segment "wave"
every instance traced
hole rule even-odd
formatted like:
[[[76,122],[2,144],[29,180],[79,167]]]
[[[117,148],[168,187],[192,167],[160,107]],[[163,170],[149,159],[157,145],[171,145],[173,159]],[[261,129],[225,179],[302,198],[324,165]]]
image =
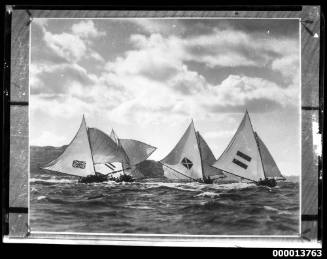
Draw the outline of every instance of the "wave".
[[[39,196],[35,199],[40,200],[42,200],[48,198],[45,196]]]
[[[79,180],[67,179],[60,179],[54,178],[46,179],[34,178],[30,178],[30,183],[36,183],[40,182],[51,183],[77,183],[78,181]]]
[[[201,193],[195,196],[196,197],[203,197],[201,196],[208,197],[218,197],[221,195],[219,193],[209,192],[204,192],[202,193]]]
[[[237,182],[236,183],[220,184],[216,184],[210,185],[210,188],[221,190],[230,190],[239,189],[243,189],[255,187],[257,186],[253,183]]]
[[[165,187],[170,188],[186,191],[190,191],[195,192],[201,191],[205,186],[200,186],[200,184],[196,183],[176,183],[158,182],[148,182],[144,183],[141,183],[144,185],[149,189]]]
[[[256,186],[254,183],[239,183],[217,184],[206,184],[195,182],[184,183],[178,182],[142,182],[138,184],[144,185],[145,189],[152,189],[161,188],[163,187],[178,190],[190,192],[199,192],[201,193],[196,196],[219,196],[219,194],[214,191],[221,190],[219,191],[233,190],[237,190],[249,188],[252,188]]]
[[[293,213],[284,210],[280,210],[276,208],[269,206],[264,206],[264,210],[265,209],[269,211],[274,211],[278,213],[279,215],[283,215],[283,214],[287,215],[291,215]]]

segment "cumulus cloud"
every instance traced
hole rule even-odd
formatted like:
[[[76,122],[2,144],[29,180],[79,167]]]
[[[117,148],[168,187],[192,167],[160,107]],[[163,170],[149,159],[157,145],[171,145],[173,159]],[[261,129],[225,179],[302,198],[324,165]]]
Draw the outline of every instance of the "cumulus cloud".
[[[64,144],[68,143],[69,139],[68,141],[65,137],[59,136],[56,134],[51,132],[45,131],[43,131],[40,135],[32,139],[32,141],[30,144],[30,145],[43,146],[60,146]]]
[[[106,33],[98,30],[95,26],[94,22],[90,20],[86,21],[82,21],[78,23],[73,24],[70,31],[59,33],[53,33],[47,29],[47,20],[37,20],[36,24],[40,26],[44,35],[42,40],[46,43],[44,47],[49,49],[56,55],[62,59],[69,63],[76,63],[84,59],[91,59],[99,61],[104,63],[104,60],[99,53],[92,48],[92,45],[95,38],[101,37],[106,35]],[[42,52],[45,50],[39,49],[40,50],[35,50],[37,56],[37,52]],[[49,54],[53,55],[52,53]]]
[[[137,25],[144,31],[151,34],[159,33],[165,35],[175,33],[181,34],[185,32],[186,28],[179,21],[175,19],[174,20],[164,19],[144,19],[140,18],[142,19],[129,19],[128,21]]]
[[[104,32],[97,30],[93,21],[83,21],[75,24],[71,27],[72,33],[54,34],[45,30],[44,37],[48,46],[60,55],[70,60],[71,64],[64,66],[53,66],[49,68],[38,66],[31,66],[33,93],[37,94],[43,92],[43,98],[51,99],[56,92],[63,102],[72,103],[75,99],[86,104],[93,103],[92,112],[98,112],[106,108],[107,115],[111,120],[128,123],[132,121],[158,122],[164,118],[170,120],[183,117],[207,118],[218,112],[238,112],[243,111],[245,106],[249,106],[255,111],[261,112],[281,106],[296,105],[298,94],[296,77],[298,73],[298,47],[296,41],[288,38],[267,38],[235,30],[231,28],[225,29],[215,28],[205,34],[182,37],[175,35],[164,35],[160,33],[164,28],[168,29],[166,23],[150,21],[146,19],[137,19],[136,23],[145,28],[151,33],[147,36],[142,34],[132,34],[129,39],[134,47],[116,58],[107,62],[99,76],[92,75],[76,63],[88,53],[94,60],[104,60],[97,52],[90,52],[90,46],[85,39],[105,36]],[[211,68],[249,66],[266,66],[272,70],[277,71],[289,81],[289,85],[282,87],[276,83],[263,78],[236,74],[230,74],[218,84],[209,83],[206,78],[197,71],[191,70],[185,63],[189,61],[197,62]],[[52,79],[47,91],[44,87],[46,78]],[[60,97],[59,94],[66,94],[68,98]]]
[[[210,117],[212,113],[223,112],[244,112],[244,107],[248,106],[256,112],[265,112],[280,107],[284,107],[288,105],[297,105],[298,97],[298,86],[293,79],[298,77],[298,56],[293,53],[298,53],[298,47],[296,41],[285,38],[275,39],[258,38],[242,32],[221,30],[216,29],[210,34],[187,38],[181,38],[174,36],[165,37],[159,33],[155,33],[148,36],[137,34],[131,35],[130,40],[134,45],[135,49],[126,52],[115,60],[107,62],[105,69],[115,80],[111,82],[118,85],[128,93],[129,99],[119,107],[115,111],[119,118],[125,117],[129,114],[129,120],[136,119],[139,114],[142,119],[147,116],[146,120],[157,120],[160,116],[158,111],[169,111],[168,117],[173,113],[189,117]],[[190,70],[184,62],[192,60],[211,67],[222,66],[226,67],[233,66],[265,66],[269,69],[280,72],[283,77],[292,79],[290,84],[285,87],[264,78],[235,74],[231,74],[218,84],[209,83],[199,72]],[[155,102],[147,102],[147,100],[155,100]],[[286,68],[292,64],[292,69]]]
[[[87,20],[89,21],[81,21],[80,23],[74,24],[73,24],[72,28],[72,32],[77,35],[83,38],[87,38],[90,37],[95,38],[103,36],[104,36],[107,34],[103,31],[99,31],[95,26],[93,21],[91,20]]]

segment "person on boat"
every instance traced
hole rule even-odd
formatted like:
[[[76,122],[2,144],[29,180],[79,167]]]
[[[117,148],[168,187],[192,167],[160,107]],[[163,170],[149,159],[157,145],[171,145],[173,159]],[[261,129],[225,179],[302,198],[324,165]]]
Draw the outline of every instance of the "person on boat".
[[[259,185],[271,187],[275,187],[277,184],[276,180],[273,178],[267,178],[263,179],[261,177],[257,183],[257,185]]]

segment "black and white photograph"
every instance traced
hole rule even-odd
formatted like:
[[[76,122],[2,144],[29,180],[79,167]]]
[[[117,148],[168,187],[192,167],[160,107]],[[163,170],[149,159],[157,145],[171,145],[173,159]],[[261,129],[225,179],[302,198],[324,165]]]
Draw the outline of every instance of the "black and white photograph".
[[[300,236],[301,198],[301,33],[299,18],[166,18],[33,18],[30,29],[29,97],[29,227],[33,233],[147,234],[168,235],[294,237]]]

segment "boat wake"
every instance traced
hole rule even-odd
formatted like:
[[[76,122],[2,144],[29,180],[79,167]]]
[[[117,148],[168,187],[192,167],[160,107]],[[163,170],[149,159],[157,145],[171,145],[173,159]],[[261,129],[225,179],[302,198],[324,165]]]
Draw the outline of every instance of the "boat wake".
[[[63,183],[65,184],[70,183],[76,183],[79,181],[76,179],[61,179],[63,178],[59,179],[54,177],[52,177],[48,179],[36,178],[31,178],[29,179],[30,183],[55,183],[53,184],[60,183],[58,184]]]
[[[288,215],[292,215],[292,213],[288,211],[280,210],[276,208],[269,206],[264,206],[264,209],[268,211],[272,211],[276,212],[280,215],[284,215],[282,214]]]
[[[220,195],[220,193],[210,192],[205,192],[201,193],[195,196],[196,197],[219,197]]]

